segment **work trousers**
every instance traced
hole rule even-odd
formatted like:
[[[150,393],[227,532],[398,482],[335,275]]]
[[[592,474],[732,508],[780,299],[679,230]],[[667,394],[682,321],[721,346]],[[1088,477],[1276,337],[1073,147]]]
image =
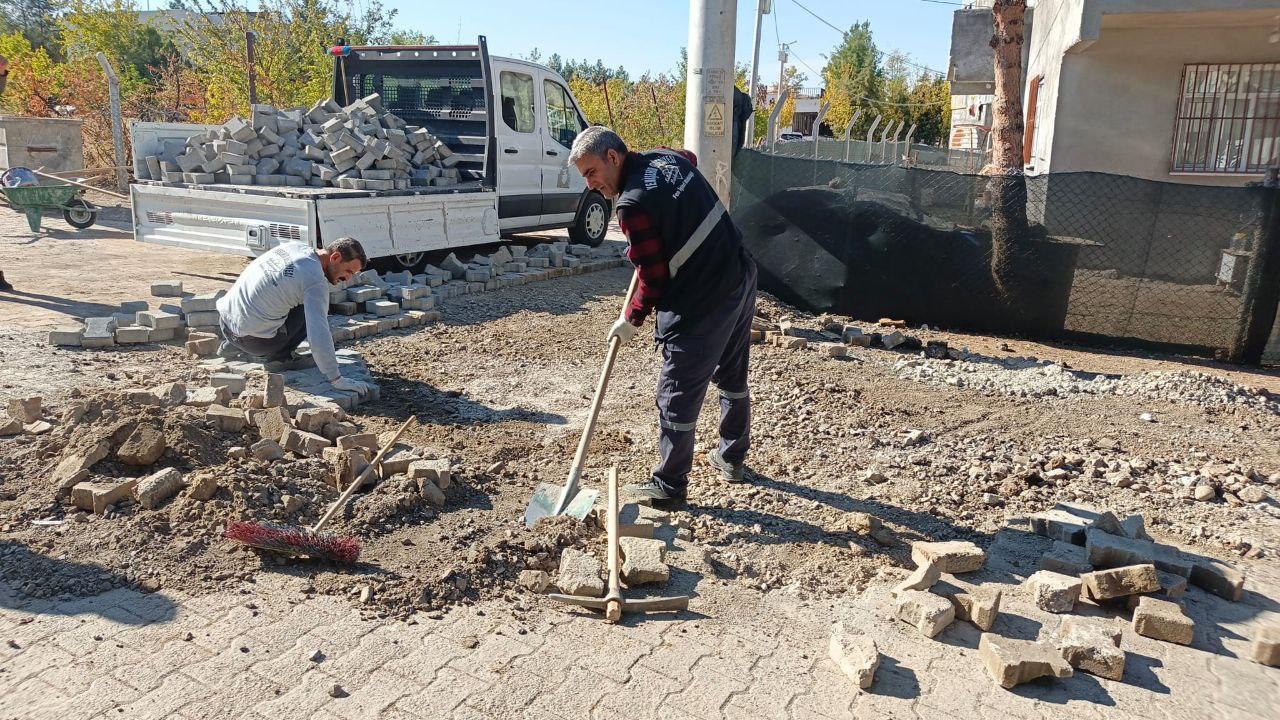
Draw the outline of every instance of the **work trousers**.
[[[687,489],[687,476],[692,466],[696,425],[709,383],[714,381],[720,393],[719,451],[722,458],[736,464],[744,461],[750,445],[750,398],[748,388],[748,371],[751,327],[756,305],[756,272],[754,264],[747,264],[748,272],[740,288],[686,331],[682,329],[662,339],[663,363],[658,382],[656,398],[659,420],[659,462],[653,471],[653,478],[670,494],[683,496]]]
[[[223,326],[223,335],[231,345],[248,354],[256,357],[265,358],[269,361],[282,361],[291,359],[293,351],[305,340],[307,335],[304,306],[299,304],[288,313],[283,324],[271,338],[265,338],[250,336],[236,336]]]

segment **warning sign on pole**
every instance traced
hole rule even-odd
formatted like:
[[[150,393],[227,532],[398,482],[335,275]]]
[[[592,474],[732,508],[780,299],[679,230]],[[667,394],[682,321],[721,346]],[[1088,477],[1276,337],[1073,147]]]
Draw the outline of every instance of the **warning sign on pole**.
[[[706,136],[721,137],[725,136],[725,103],[716,101],[704,101],[703,116],[703,131]]]

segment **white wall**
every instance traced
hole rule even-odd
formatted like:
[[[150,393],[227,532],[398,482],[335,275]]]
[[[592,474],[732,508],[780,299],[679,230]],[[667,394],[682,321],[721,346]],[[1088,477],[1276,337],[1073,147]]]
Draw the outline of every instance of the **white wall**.
[[[1169,172],[1173,130],[1183,66],[1189,63],[1275,62],[1280,56],[1280,48],[1266,39],[1274,27],[1168,27],[1150,28],[1106,27],[1106,22],[1097,40],[1080,52],[1070,52],[1063,56],[1054,92],[1056,99],[1055,117],[1044,130],[1052,132],[1052,147],[1044,161],[1054,172],[1101,171],[1163,181],[1238,186],[1258,178],[1245,176],[1173,175]]]
[[[1030,85],[1037,76],[1044,76],[1039,91],[1032,162],[1027,170],[1029,174],[1042,174],[1047,172],[1050,164],[1059,106],[1062,101],[1059,96],[1059,78],[1065,52],[1080,41],[1080,31],[1086,0],[1058,0],[1054,2],[1042,2],[1037,5],[1036,21],[1033,25],[1025,77],[1024,103],[1024,113],[1028,112],[1025,103],[1031,96]]]

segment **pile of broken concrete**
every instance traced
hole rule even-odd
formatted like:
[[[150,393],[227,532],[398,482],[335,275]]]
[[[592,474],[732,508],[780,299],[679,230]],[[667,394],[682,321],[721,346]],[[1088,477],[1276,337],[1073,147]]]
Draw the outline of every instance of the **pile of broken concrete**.
[[[223,125],[178,142],[165,143],[161,153],[145,157],[146,178],[168,183],[249,185],[283,187],[329,187],[373,191],[405,190],[412,187],[455,185],[464,177],[457,167],[459,156],[427,129],[412,125],[385,109],[377,93],[340,107],[332,98],[318,102],[310,108],[278,109],[270,105],[253,105],[250,121],[235,116]]]
[[[1155,542],[1145,533],[1143,516],[1135,515],[1119,520],[1114,514],[1081,504],[1061,503],[1030,518],[1031,530],[1054,541],[1051,551],[1041,557],[1040,569],[1025,580],[1021,589],[1043,611],[1065,615],[1055,634],[1043,633],[1038,641],[1007,638],[991,632],[1000,611],[1002,589],[986,584],[969,582],[957,576],[979,571],[985,563],[985,551],[968,541],[914,542],[911,554],[917,568],[892,590],[897,602],[892,615],[932,639],[959,618],[981,629],[978,656],[994,681],[1005,689],[1042,677],[1069,677],[1077,670],[1116,681],[1123,677],[1126,657],[1119,628],[1107,620],[1071,615],[1080,602],[1131,614],[1132,632],[1144,637],[1188,646],[1194,639],[1195,625],[1178,604],[1189,583],[1232,602],[1241,600],[1245,577],[1238,569],[1215,559],[1189,555],[1173,547]],[[880,659],[875,640],[842,621],[834,629],[829,647],[832,660],[862,689],[870,686]],[[1280,665],[1280,625],[1265,625],[1256,632],[1252,647],[1252,660],[1267,665]]]

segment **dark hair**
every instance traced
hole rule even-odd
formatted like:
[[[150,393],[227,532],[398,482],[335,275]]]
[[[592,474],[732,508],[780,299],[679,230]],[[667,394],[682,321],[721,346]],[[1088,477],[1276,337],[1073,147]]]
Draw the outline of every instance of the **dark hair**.
[[[359,260],[362,270],[368,263],[368,259],[363,247],[359,241],[351,237],[341,237],[336,240],[325,248],[327,251],[332,252],[336,251],[340,253],[344,261]]]

